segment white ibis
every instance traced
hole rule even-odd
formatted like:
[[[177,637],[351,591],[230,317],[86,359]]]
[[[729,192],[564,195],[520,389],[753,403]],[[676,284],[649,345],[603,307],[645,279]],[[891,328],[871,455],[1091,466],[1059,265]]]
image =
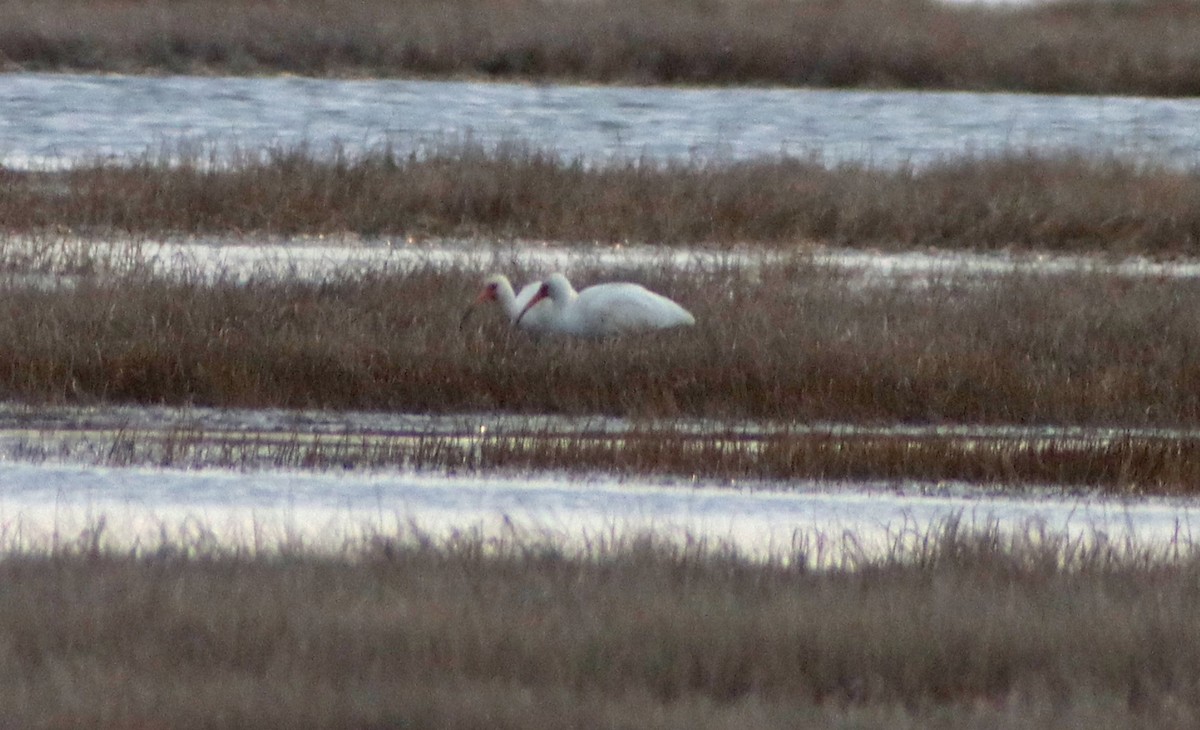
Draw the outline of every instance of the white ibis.
[[[591,286],[578,293],[565,276],[556,272],[544,281],[534,295],[517,314],[513,326],[524,327],[526,317],[536,315],[540,331],[583,337],[601,337],[611,335],[639,333],[668,328],[694,325],[695,319],[688,311],[673,301],[633,283],[608,283]],[[550,307],[542,303],[548,299]]]
[[[461,330],[477,305],[491,301],[499,302],[510,324],[532,332],[548,331],[545,325],[545,316],[552,310],[549,303],[532,308],[524,318],[520,318],[521,313],[527,308],[541,286],[541,281],[531,282],[523,287],[519,294],[514,293],[514,289],[509,279],[501,274],[491,274],[485,279],[483,289],[464,313],[460,323]]]

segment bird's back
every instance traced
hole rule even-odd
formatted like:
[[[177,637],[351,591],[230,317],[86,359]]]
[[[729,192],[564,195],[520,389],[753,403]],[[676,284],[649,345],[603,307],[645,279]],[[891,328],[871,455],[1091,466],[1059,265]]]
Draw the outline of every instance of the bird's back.
[[[578,295],[579,320],[576,324],[580,334],[598,336],[641,332],[694,324],[694,317],[681,306],[669,299],[633,283],[609,283],[586,288]]]

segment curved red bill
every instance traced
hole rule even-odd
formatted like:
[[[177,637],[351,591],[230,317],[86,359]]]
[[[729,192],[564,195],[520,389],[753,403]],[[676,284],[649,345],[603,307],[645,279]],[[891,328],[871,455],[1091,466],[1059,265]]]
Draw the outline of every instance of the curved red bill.
[[[536,304],[549,296],[549,285],[543,284],[536,293],[521,311],[513,323],[514,327],[518,326],[526,313]]]

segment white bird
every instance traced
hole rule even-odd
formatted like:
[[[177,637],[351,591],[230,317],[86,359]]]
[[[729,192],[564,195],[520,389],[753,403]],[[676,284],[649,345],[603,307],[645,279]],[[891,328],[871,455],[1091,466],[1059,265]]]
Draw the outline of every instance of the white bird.
[[[540,288],[543,282],[535,281],[524,286],[519,294],[515,293],[510,280],[502,274],[491,274],[484,281],[483,289],[464,313],[460,323],[461,330],[477,305],[494,300],[500,304],[510,324],[531,332],[547,331],[547,318],[551,310],[551,304],[547,303],[531,308],[525,317],[521,319],[521,313],[525,310]]]
[[[522,308],[514,321],[514,326],[523,327],[525,317],[536,315],[540,331],[583,337],[601,337],[610,335],[639,333],[668,328],[694,325],[695,319],[688,311],[673,301],[633,283],[608,283],[591,286],[578,293],[562,273],[554,273],[543,282],[537,292]],[[550,300],[548,308],[539,310],[545,300]]]

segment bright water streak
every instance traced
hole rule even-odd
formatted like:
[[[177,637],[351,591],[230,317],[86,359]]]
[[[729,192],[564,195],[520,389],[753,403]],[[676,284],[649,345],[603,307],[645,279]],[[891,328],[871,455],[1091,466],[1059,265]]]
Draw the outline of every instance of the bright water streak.
[[[15,73],[0,75],[0,164],[12,167],[41,167],[77,163],[80,159],[178,151],[181,144],[249,149],[307,144],[318,153],[339,144],[352,153],[390,143],[402,151],[422,145],[471,138],[488,145],[512,138],[594,161],[640,156],[657,160],[694,158],[724,160],[780,155],[815,156],[828,163],[863,161],[878,165],[923,164],[942,158],[1015,149],[1070,150],[1117,154],[1190,166],[1200,158],[1200,100],[970,93],[721,88],[698,89],[388,80],[340,80],[283,78],[130,77]]]
[[[633,480],[577,480],[564,477],[462,477],[413,474],[350,475],[273,472],[184,471],[15,464],[0,465],[0,542],[34,548],[74,539],[103,518],[107,545],[155,547],[163,537],[205,534],[221,543],[266,548],[301,543],[315,549],[336,549],[375,534],[395,535],[414,523],[435,539],[471,530],[485,537],[515,534],[571,548],[650,531],[668,540],[700,540],[732,546],[748,556],[793,555],[796,548],[809,548],[809,560],[827,564],[852,556],[880,555],[900,537],[919,538],[949,519],[960,518],[968,526],[994,525],[1004,530],[1041,529],[1076,540],[1134,541],[1141,546],[1191,543],[1196,504],[1169,500],[1118,501],[1060,497],[983,499],[972,495],[920,496],[894,485],[858,485],[857,489],[829,489],[813,483],[794,484],[790,491],[666,484]]]
[[[1200,278],[1200,260],[1182,258],[1163,262],[1135,256],[1120,260],[1099,256],[1001,252],[884,252],[811,246],[798,253],[742,249],[667,248],[652,246],[570,246],[531,241],[444,241],[416,244],[387,239],[359,240],[295,238],[228,242],[217,239],[179,239],[139,241],[68,239],[49,247],[36,240],[11,237],[7,240],[15,262],[31,260],[33,272],[21,270],[14,262],[9,273],[0,277],[0,286],[66,286],[79,277],[72,273],[83,259],[91,263],[85,268],[117,276],[134,270],[165,277],[186,276],[190,281],[220,278],[225,281],[244,281],[250,278],[323,281],[364,272],[400,272],[428,268],[475,270],[480,273],[512,270],[517,264],[544,275],[557,270],[572,275],[588,270],[619,272],[671,268],[695,273],[707,270],[748,269],[780,263],[807,261],[811,265],[857,278],[864,284],[917,283],[950,279],[977,279],[1021,273],[1048,275],[1092,274],[1128,278],[1185,279]]]

